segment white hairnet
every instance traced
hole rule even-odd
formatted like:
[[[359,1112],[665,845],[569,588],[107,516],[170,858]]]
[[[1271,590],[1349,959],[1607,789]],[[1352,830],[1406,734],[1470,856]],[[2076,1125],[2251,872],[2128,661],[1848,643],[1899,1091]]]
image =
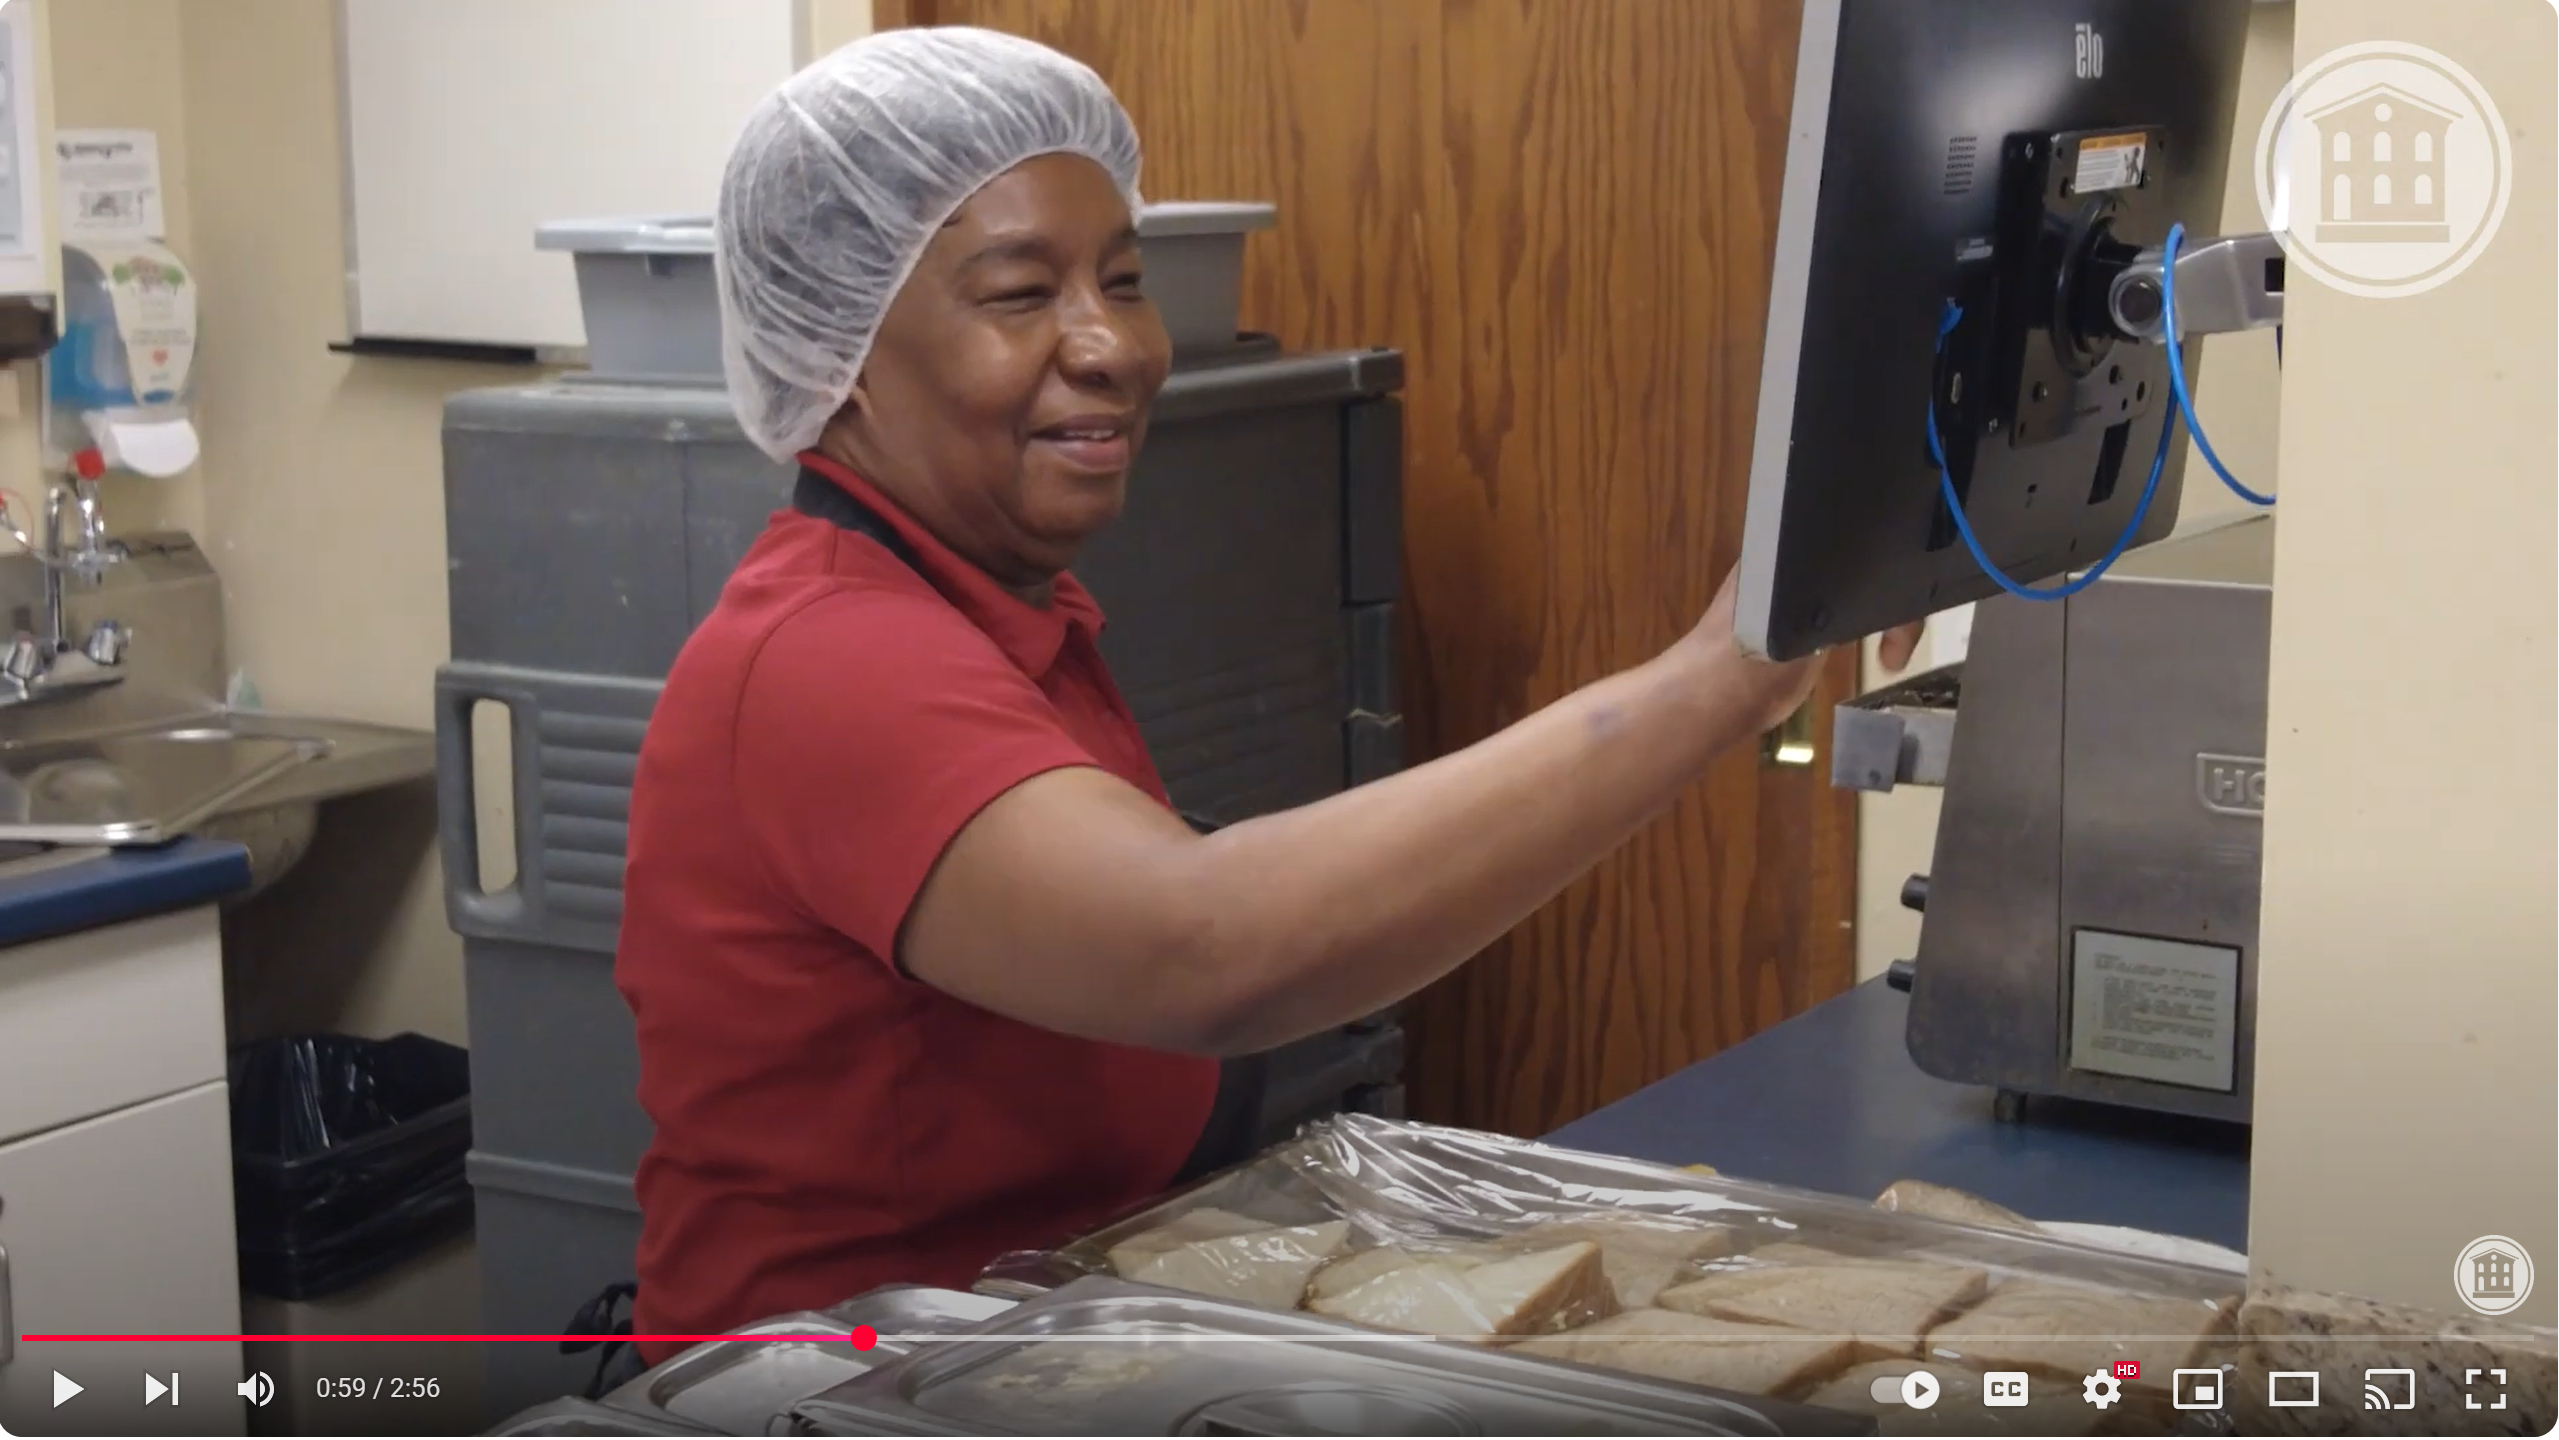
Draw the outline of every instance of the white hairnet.
[[[1037,155],[1064,153],[1089,157],[1107,171],[1136,210],[1140,147],[1130,119],[1098,75],[1081,63],[1033,41],[978,28],[940,27],[891,29],[847,45],[783,82],[749,117],[726,165],[715,222],[725,373],[734,409],[749,439],[779,460],[808,448],[847,398],[873,344],[882,316],[930,240],[965,200],[1007,170]]]

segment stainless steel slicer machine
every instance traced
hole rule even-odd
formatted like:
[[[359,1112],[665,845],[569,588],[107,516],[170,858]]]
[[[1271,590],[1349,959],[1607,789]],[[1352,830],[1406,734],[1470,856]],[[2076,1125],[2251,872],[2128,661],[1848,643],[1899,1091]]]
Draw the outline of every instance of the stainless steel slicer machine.
[[[2251,1114],[2273,519],[2266,515],[2131,553],[2092,586],[2057,604],[2000,597],[1979,605],[1965,661],[1871,694],[1836,713],[1833,783],[1870,792],[1921,783],[1944,787],[1931,870],[1906,882],[1902,902],[1923,914],[1917,958],[1894,964],[1891,982],[1911,992],[1907,1045],[1920,1069],[1947,1080],[1996,1087],[1998,1114],[2017,1119],[2028,1096],[2057,1096],[2245,1123]]]

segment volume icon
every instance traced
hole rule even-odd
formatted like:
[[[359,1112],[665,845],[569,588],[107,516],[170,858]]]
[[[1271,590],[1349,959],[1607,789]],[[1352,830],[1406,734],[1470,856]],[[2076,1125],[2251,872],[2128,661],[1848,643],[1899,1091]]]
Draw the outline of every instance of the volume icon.
[[[264,1372],[260,1372],[236,1384],[237,1395],[262,1408],[270,1403],[275,1395],[275,1386],[271,1376]]]

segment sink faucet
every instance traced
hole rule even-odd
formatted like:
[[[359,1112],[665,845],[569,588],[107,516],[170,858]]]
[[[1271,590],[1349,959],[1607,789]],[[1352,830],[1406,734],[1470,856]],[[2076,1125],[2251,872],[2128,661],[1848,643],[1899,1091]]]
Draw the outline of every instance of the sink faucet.
[[[19,633],[0,656],[0,708],[116,683],[129,635],[124,625],[112,619],[99,621],[76,646],[70,641],[63,591],[67,572],[94,586],[108,568],[127,557],[123,545],[107,539],[96,487],[105,465],[97,450],[83,450],[74,460],[67,483],[58,479],[46,484],[40,533],[32,537],[8,526],[10,533],[39,564],[44,588],[41,634]],[[77,548],[66,545],[62,536],[66,495],[78,521]]]

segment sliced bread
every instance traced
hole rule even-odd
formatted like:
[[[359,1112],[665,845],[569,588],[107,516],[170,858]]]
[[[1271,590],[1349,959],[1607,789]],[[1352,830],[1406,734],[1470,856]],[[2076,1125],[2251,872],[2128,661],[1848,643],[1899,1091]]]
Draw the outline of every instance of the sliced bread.
[[[1467,1271],[1486,1263],[1487,1256],[1467,1250],[1415,1252],[1387,1245],[1346,1254],[1328,1263],[1308,1284],[1309,1302],[1338,1296],[1394,1271],[1426,1262]]]
[[[1917,1356],[1930,1328],[1955,1310],[1981,1299],[1988,1286],[1984,1270],[1928,1263],[1869,1261],[1786,1266],[1714,1275],[1665,1290],[1658,1299],[1662,1308],[1747,1323],[1788,1325],[1815,1332],[1855,1337],[1861,1359]]]
[[[1918,1215],[1987,1227],[2036,1233],[2039,1227],[2023,1216],[1970,1193],[1922,1181],[1904,1179],[1889,1186],[1872,1203],[1880,1210]]]
[[[1511,1347],[1514,1352],[1620,1370],[1747,1394],[1791,1398],[1843,1369],[1854,1361],[1854,1348],[1849,1341],[1778,1326],[1754,1325],[1657,1309],[1629,1311],[1561,1334],[1525,1339]]]
[[[1146,1259],[1126,1275],[1135,1281],[1277,1309],[1293,1309],[1300,1303],[1312,1275],[1347,1245],[1349,1224],[1335,1221],[1309,1226],[1271,1228],[1185,1244]]]
[[[1161,1226],[1138,1233],[1109,1248],[1106,1255],[1113,1271],[1126,1278],[1148,1259],[1187,1244],[1275,1228],[1273,1221],[1257,1219],[1214,1207],[1205,1207],[1180,1214]]]
[[[1603,1265],[1621,1308],[1638,1309],[1651,1306],[1662,1290],[1689,1276],[1691,1263],[1732,1254],[1737,1239],[1730,1227],[1665,1223],[1608,1216],[1543,1223],[1522,1233],[1518,1242],[1524,1245],[1554,1245],[1586,1240],[1601,1246]]]
[[[1544,1334],[1613,1313],[1616,1306],[1597,1244],[1581,1242],[1481,1264],[1435,1257],[1392,1269],[1346,1290],[1311,1300],[1308,1308],[1329,1316],[1380,1328],[1463,1338]]]
[[[2142,1379],[2126,1385],[2164,1390],[2172,1370],[2190,1364],[2209,1338],[2229,1330],[2233,1306],[2214,1302],[2143,1297],[2019,1280],[1998,1287],[1976,1305],[1931,1329],[1925,1341],[1928,1353],[1984,1370],[2027,1370],[2069,1381],[2097,1372],[2120,1360],[2141,1361]]]

